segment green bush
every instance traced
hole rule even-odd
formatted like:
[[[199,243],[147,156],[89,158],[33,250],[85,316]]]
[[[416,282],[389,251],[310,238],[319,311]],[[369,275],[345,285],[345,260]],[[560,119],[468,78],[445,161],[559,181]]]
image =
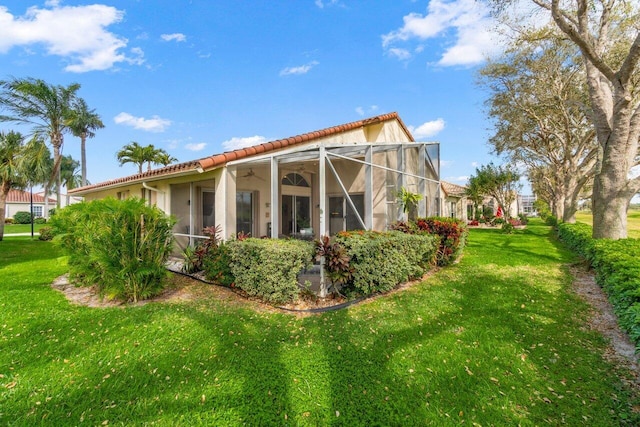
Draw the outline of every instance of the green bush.
[[[134,302],[154,296],[163,291],[167,274],[165,264],[171,252],[173,241],[172,229],[174,220],[155,207],[148,207],[143,199],[133,198],[123,200],[107,199],[71,205],[57,212],[50,222],[56,234],[61,234],[60,242],[69,255],[70,272],[85,285],[97,285],[101,293],[120,299]]]
[[[24,211],[18,211],[13,215],[14,223],[19,224],[30,224],[31,222],[32,217],[31,213]]]
[[[595,271],[598,284],[604,289],[613,305],[621,326],[627,331],[636,344],[636,349],[640,348],[640,240],[634,239],[609,240],[605,239],[594,240],[591,236],[592,230],[591,226],[581,223],[573,224],[560,223],[558,227],[559,238],[571,249],[588,261]]]
[[[383,232],[365,231],[356,231],[352,232],[339,232],[335,241],[345,247],[350,259],[350,265],[353,269],[353,276],[349,284],[357,294],[369,295],[378,292],[386,292],[392,289],[400,283],[423,275],[435,258],[439,239],[424,233],[409,234],[398,231]]]
[[[45,241],[49,241],[53,239],[54,235],[53,229],[54,228],[46,226],[48,227],[42,227],[39,231],[39,240]]]
[[[34,219],[34,224],[45,224],[47,222],[46,218],[40,217],[38,217]]]
[[[501,231],[506,234],[512,234],[514,231],[514,226],[511,222],[507,221],[503,223],[501,227]]]
[[[203,258],[202,265],[205,272],[205,277],[210,281],[218,285],[229,287],[235,286],[235,281],[233,273],[231,269],[231,253],[228,245],[224,243],[221,243],[215,246],[211,246]]]
[[[231,255],[230,268],[235,281],[235,286],[243,290],[250,296],[255,296],[273,304],[280,304],[296,299],[300,291],[297,280],[298,275],[312,260],[314,253],[314,246],[312,242],[292,240],[260,239],[251,238],[243,240],[237,240],[226,243],[222,247],[228,246]]]

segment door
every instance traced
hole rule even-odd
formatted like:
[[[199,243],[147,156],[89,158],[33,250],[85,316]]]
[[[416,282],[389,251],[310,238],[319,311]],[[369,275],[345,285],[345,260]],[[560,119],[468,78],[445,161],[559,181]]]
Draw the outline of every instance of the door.
[[[341,231],[359,230],[364,228],[358,219],[358,217],[352,207],[344,196],[334,196],[329,198],[329,210],[330,216],[329,220],[330,234],[333,235]],[[360,218],[364,220],[364,194],[352,194],[350,197],[357,210]]]
[[[282,195],[282,231],[284,235],[289,236],[299,233],[301,229],[308,229],[311,225],[311,199],[309,196],[289,195]]]

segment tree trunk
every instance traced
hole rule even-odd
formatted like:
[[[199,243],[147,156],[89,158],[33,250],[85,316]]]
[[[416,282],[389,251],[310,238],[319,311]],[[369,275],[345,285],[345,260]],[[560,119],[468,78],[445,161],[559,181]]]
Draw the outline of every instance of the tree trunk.
[[[61,184],[62,186],[60,171],[61,163],[61,159],[60,146],[57,144],[53,145],[54,151],[54,171],[56,183],[56,208],[60,210],[61,204]]]
[[[3,182],[0,188],[0,241],[3,241],[5,221],[6,211],[6,200],[8,193],[10,189],[8,182]]]
[[[593,238],[619,239],[627,237],[627,212],[630,200],[629,196],[619,190],[621,186],[625,185],[627,180],[626,175],[621,178],[610,168],[608,174],[603,166],[603,171],[595,177],[592,198],[593,224]]]
[[[86,160],[86,133],[82,133],[81,136],[81,184],[82,186],[86,186],[87,182],[87,178],[86,177],[87,173]]]

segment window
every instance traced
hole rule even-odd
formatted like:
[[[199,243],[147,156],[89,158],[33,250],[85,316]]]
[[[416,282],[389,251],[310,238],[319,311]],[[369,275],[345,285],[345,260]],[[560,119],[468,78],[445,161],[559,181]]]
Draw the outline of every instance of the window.
[[[296,186],[301,187],[309,187],[309,185],[305,178],[301,175],[297,173],[290,173],[286,175],[285,175],[282,180],[282,185]]]
[[[451,218],[456,218],[456,213],[457,209],[456,206],[456,202],[451,202],[450,205],[450,214]]]
[[[254,198],[252,192],[248,192],[238,191],[236,194],[236,232],[239,233],[249,234],[253,235],[253,226]]]
[[[215,227],[215,192],[210,190],[202,190],[201,196],[202,204],[202,228],[211,227],[211,226]]]
[[[43,216],[43,207],[41,206],[33,206],[32,209],[32,215],[34,218]]]

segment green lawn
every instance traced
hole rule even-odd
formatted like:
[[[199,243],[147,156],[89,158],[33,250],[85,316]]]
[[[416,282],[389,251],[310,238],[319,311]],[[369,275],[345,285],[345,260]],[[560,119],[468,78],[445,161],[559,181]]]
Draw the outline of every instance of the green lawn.
[[[27,233],[31,233],[31,224],[5,224],[4,230],[4,234]],[[34,235],[39,235],[38,231],[47,224],[34,224]]]
[[[305,317],[252,309],[253,305],[215,299],[204,284],[201,299],[176,303],[154,303],[138,307],[94,309],[72,305],[49,286],[53,278],[65,271],[65,259],[52,243],[12,237],[0,242],[0,425],[8,425],[280,425],[483,425],[587,425],[591,426],[638,425],[640,418],[629,409],[634,403],[618,376],[626,374],[603,361],[604,339],[584,328],[588,307],[569,292],[570,278],[563,265],[576,260],[551,237],[550,229],[535,219],[528,228],[507,236],[493,229],[472,229],[466,254],[458,265],[444,269],[411,288],[345,310]]]
[[[629,209],[627,217],[628,237],[633,238],[640,238],[640,210],[636,209]],[[576,220],[593,226],[593,217],[591,211],[579,211],[576,215]]]

